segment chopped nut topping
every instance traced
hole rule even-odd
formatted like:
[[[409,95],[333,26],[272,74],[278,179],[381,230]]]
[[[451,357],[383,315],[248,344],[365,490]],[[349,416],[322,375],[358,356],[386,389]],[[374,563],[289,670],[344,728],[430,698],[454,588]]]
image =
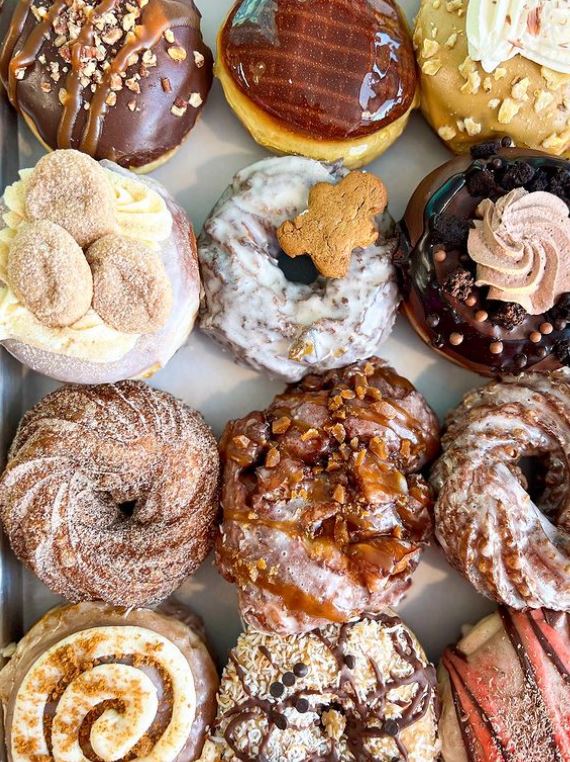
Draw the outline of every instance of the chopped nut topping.
[[[346,490],[342,485],[338,484],[335,488],[333,495],[334,500],[339,503],[344,504],[346,500]]]
[[[197,67],[197,68],[201,68],[204,66],[205,60],[203,54],[198,51],[193,52],[195,63]]]
[[[58,94],[59,102],[63,105],[65,105],[68,99],[68,94],[66,89],[64,88],[60,88]]]
[[[304,432],[301,436],[301,440],[304,441],[308,441],[319,437],[319,432],[317,429],[313,428],[309,428],[308,430]]]
[[[447,125],[448,126],[443,126],[438,129],[438,133],[440,137],[444,140],[451,140],[457,135],[457,131],[454,127]]]
[[[243,435],[233,437],[233,443],[238,447],[242,449],[246,449],[249,445],[251,441],[249,438]]]
[[[440,47],[439,43],[435,40],[428,39],[424,39],[422,49],[422,54],[425,59],[430,58],[434,56],[438,51]]]
[[[189,103],[192,107],[197,108],[203,103],[202,98],[200,94],[196,92],[195,92],[191,94],[189,99]]]
[[[170,44],[174,43],[175,42],[175,38],[174,34],[171,29],[167,29],[164,33],[164,37],[166,41]]]
[[[111,107],[115,106],[117,101],[117,97],[116,92],[111,91],[107,96],[106,101],[105,101],[107,105]]]
[[[286,432],[290,428],[291,424],[291,419],[285,416],[280,418],[272,423],[272,432],[275,434],[281,434]]]
[[[167,49],[168,55],[175,61],[180,62],[185,61],[187,56],[186,50],[180,46],[172,46]]]
[[[505,98],[503,101],[498,114],[498,121],[503,124],[509,124],[518,113],[522,105],[520,102],[516,102],[511,98]]]
[[[433,76],[437,74],[441,67],[442,63],[440,59],[436,59],[432,58],[424,62],[421,68],[423,73],[429,76]]]
[[[162,78],[161,81],[161,85],[164,92],[169,93],[172,91],[172,87],[169,78]]]
[[[272,468],[276,466],[280,461],[281,457],[279,451],[275,447],[271,447],[268,452],[266,456],[265,465],[268,468]]]
[[[182,117],[186,113],[188,105],[187,102],[180,98],[177,98],[171,108],[171,112],[174,116],[178,117]]]

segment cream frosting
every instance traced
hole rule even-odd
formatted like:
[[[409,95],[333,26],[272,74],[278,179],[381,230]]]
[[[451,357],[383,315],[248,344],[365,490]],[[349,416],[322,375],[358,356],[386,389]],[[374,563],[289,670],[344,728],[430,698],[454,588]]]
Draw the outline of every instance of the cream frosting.
[[[51,328],[41,323],[16,297],[6,280],[6,266],[11,243],[19,226],[26,221],[25,208],[26,185],[34,169],[20,170],[20,179],[5,189],[3,200],[5,208],[2,218],[5,227],[0,230],[0,324],[0,340],[15,339],[36,348],[78,359],[101,363],[113,362],[121,359],[136,345],[139,335],[120,332],[105,323],[92,308],[78,321],[71,326],[63,328]],[[156,192],[136,179],[105,169],[115,192],[117,220],[121,234],[142,242],[153,249],[170,237],[173,223],[172,217],[163,198]]]
[[[29,762],[33,759],[54,759],[58,762],[86,762],[80,743],[80,729],[88,713],[106,701],[120,700],[124,708],[120,713],[110,706],[92,723],[89,739],[94,752],[105,762],[110,762],[128,755],[151,727],[161,704],[165,702],[164,687],[155,684],[159,670],[161,680],[168,680],[172,697],[170,720],[150,752],[144,756],[145,762],[172,762],[182,750],[190,733],[196,714],[196,695],[194,679],[189,663],[177,646],[157,632],[134,626],[108,626],[79,631],[60,641],[45,652],[33,663],[20,685],[15,702],[11,730],[11,749],[13,762]],[[48,749],[44,729],[44,711],[47,706],[54,706],[52,733],[52,752]],[[53,696],[61,682],[68,684],[55,707]],[[136,657],[133,665],[125,664],[129,656]],[[100,659],[105,659],[105,663],[91,666]],[[74,672],[69,681],[70,663]]]
[[[468,254],[477,264],[477,285],[490,287],[487,298],[520,304],[528,313],[535,315],[542,314],[551,308],[562,294],[570,291],[570,220],[566,203],[553,194],[545,192],[528,192],[522,188],[517,188],[502,197],[495,203],[488,199],[483,200],[477,210],[483,219],[475,221],[475,227],[470,231],[468,241]]]
[[[470,0],[467,11],[466,26],[469,54],[472,60],[480,61],[484,71],[491,72],[501,64],[518,54],[541,65],[561,73],[570,74],[570,0]]]

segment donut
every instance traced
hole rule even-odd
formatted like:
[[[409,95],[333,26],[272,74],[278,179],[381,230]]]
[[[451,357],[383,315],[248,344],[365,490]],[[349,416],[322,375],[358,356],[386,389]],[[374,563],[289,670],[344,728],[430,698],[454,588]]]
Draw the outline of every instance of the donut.
[[[131,377],[149,377],[162,368],[186,339],[192,329],[199,308],[200,284],[196,242],[190,220],[164,188],[153,180],[140,178],[110,162],[98,162],[86,155],[71,149],[58,150],[44,156],[33,169],[21,170],[20,179],[6,188],[0,202],[0,343],[23,364],[47,376],[69,383],[111,383]]]
[[[362,359],[373,353],[389,334],[394,322],[399,298],[391,256],[397,243],[391,232],[391,219],[386,212],[376,218],[375,243],[349,251],[350,265],[345,277],[324,277],[308,257],[291,258],[285,255],[278,238],[280,229],[307,210],[310,195],[320,189],[330,193],[352,176],[337,165],[326,165],[303,157],[282,157],[263,160],[237,173],[232,184],[222,196],[204,225],[198,245],[204,291],[200,313],[200,328],[233,354],[237,362],[295,382],[308,372],[320,372]],[[352,222],[347,216],[339,221],[331,212],[332,208],[317,197],[316,211],[319,222],[336,225],[331,235],[344,236]],[[316,242],[317,250],[328,251],[328,240]],[[353,207],[354,199],[346,199],[345,210]],[[364,183],[370,175],[355,172]]]
[[[212,54],[202,39],[199,13],[192,0],[148,0],[131,3],[127,0],[19,0],[3,26],[3,44],[0,50],[0,78],[11,103],[46,149],[78,149],[97,159],[107,159],[140,172],[150,171],[171,157],[194,126],[208,95],[212,81]]]
[[[100,603],[90,602],[57,607],[41,618],[20,641],[8,663],[0,673],[0,696],[3,712],[7,762],[59,762],[72,759],[93,759],[110,762],[120,759],[189,762],[198,758],[203,746],[206,729],[215,717],[215,697],[218,686],[217,672],[204,641],[199,620],[188,610],[177,604],[155,611],[144,609],[127,610]]]
[[[428,661],[414,634],[391,610],[377,616],[348,624],[333,624],[304,635],[281,637],[248,629],[241,635],[224,671],[218,696],[218,713],[205,745],[200,762],[257,762],[295,762],[299,760],[327,760],[339,762],[391,762],[396,759],[411,762],[436,762],[440,747],[436,739],[437,709],[435,669]]]
[[[468,762],[504,760],[542,760],[550,762],[563,762],[570,757],[570,614],[543,609],[518,613],[503,606],[499,611],[482,620],[454,647],[445,651],[439,671],[442,712],[439,728],[444,762]]]
[[[438,452],[438,430],[437,418],[413,385],[376,357],[321,376],[310,375],[275,398],[267,410],[252,413],[228,424],[221,439],[223,519],[216,546],[217,566],[224,577],[237,585],[241,617],[250,625],[262,631],[291,634],[380,612],[386,606],[398,602],[409,587],[411,576],[432,533],[431,494],[419,471]]]
[[[421,0],[413,38],[420,71],[422,112],[442,141],[455,153],[465,153],[478,142],[509,135],[519,147],[545,151],[553,155],[570,158],[570,8],[567,0],[509,0],[499,3],[494,0],[453,0],[445,2]]]
[[[218,34],[216,72],[229,104],[255,140],[266,148],[281,154],[297,154],[328,162],[340,160],[349,168],[363,167],[381,154],[398,138],[406,126],[411,112],[417,105],[417,74],[412,43],[405,18],[395,0],[385,0],[380,4],[372,0],[314,0],[306,5],[293,0],[263,0],[252,5],[248,0],[237,0]]]
[[[555,610],[570,611],[570,496],[568,474],[570,451],[570,373],[566,369],[546,374],[525,374],[487,385],[468,394],[458,408],[450,413],[442,442],[443,453],[432,469],[431,481],[437,495],[435,507],[435,529],[437,538],[451,563],[483,594],[514,609],[546,607]]]
[[[512,374],[527,370],[553,370],[567,365],[570,359],[570,260],[570,220],[567,213],[570,200],[570,171],[567,162],[542,153],[502,147],[508,140],[483,143],[473,149],[471,158],[457,158],[439,167],[422,181],[412,196],[400,226],[400,243],[395,260],[401,276],[402,309],[421,338],[447,359],[485,376]]]
[[[73,602],[100,600],[120,606],[148,606],[165,598],[199,567],[211,548],[217,526],[219,461],[216,441],[201,415],[165,392],[154,390],[141,382],[127,381],[112,385],[90,386],[68,385],[47,395],[23,417],[9,452],[8,463],[0,479],[0,519],[15,554],[54,592]]]

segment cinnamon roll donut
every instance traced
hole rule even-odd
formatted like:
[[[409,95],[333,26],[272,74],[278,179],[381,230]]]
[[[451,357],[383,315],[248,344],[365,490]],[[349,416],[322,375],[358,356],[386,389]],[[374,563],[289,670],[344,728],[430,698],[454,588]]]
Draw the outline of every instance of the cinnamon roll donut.
[[[52,590],[70,601],[101,600],[118,605],[143,606],[163,600],[198,568],[210,549],[214,538],[218,505],[218,482],[219,462],[216,441],[200,414],[165,392],[154,390],[141,382],[125,381],[116,385],[88,386],[65,386],[48,395],[24,416],[10,449],[8,463],[0,481],[0,517],[15,554]]]
[[[570,758],[570,614],[541,609],[524,612],[516,612],[503,607],[499,611],[482,620],[454,647],[445,651],[439,672],[442,713],[439,728],[444,762],[494,762],[499,760],[565,762]]]
[[[547,607],[554,610],[570,611],[570,371],[562,370],[548,374],[526,374],[491,384],[467,394],[460,406],[450,414],[442,441],[443,453],[432,469],[431,482],[436,491],[435,520],[436,535],[450,561],[483,594],[515,609]]]
[[[9,662],[0,673],[0,688],[8,762],[68,762],[87,759],[108,762],[143,759],[158,762],[190,762],[200,756],[207,727],[215,717],[215,696],[218,685],[217,672],[201,634],[201,625],[189,611],[178,606],[158,611],[145,609],[127,610],[98,603],[83,603],[78,605],[59,607],[46,614],[21,640]]]
[[[218,699],[218,713],[203,750],[201,762],[326,762],[392,762],[397,759],[412,762],[436,762],[440,746],[436,739],[437,705],[435,672],[414,635],[399,618],[388,610],[376,618],[343,625],[331,625],[304,635],[282,637],[264,634],[249,629],[241,635],[223,674]]]
[[[218,568],[227,580],[237,584],[241,614],[245,621],[259,630],[286,634],[306,631],[333,622],[346,622],[378,611],[402,598],[432,532],[430,490],[418,472],[438,450],[438,423],[434,414],[414,387],[377,357],[367,361],[325,374],[307,376],[302,382],[288,387],[264,412],[255,412],[228,424],[221,441],[221,455],[224,464],[222,494],[223,520],[216,548]]]

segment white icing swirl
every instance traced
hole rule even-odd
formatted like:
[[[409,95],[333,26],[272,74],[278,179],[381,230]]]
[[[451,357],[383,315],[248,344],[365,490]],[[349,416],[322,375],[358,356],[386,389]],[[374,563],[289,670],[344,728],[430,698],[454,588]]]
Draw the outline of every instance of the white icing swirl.
[[[189,663],[177,646],[157,632],[134,626],[110,626],[84,630],[71,635],[50,648],[33,663],[20,685],[15,701],[11,732],[12,762],[30,762],[39,758],[52,759],[56,762],[88,762],[80,744],[80,730],[88,714],[105,702],[120,701],[121,709],[106,706],[90,727],[89,740],[95,754],[105,762],[113,762],[128,755],[142,739],[144,752],[136,754],[135,759],[147,762],[171,762],[181,752],[190,733],[196,712],[196,695],[193,675]],[[156,683],[167,679],[170,686],[168,697],[172,699],[167,727],[160,726],[160,737],[146,737],[166,700],[165,686]],[[50,755],[43,713],[48,705],[54,713],[51,729],[52,751]],[[65,688],[57,702],[58,690],[63,684]],[[130,657],[134,657],[134,664],[126,664]]]
[[[496,67],[518,54],[541,65],[561,73],[570,74],[570,0],[470,0],[467,8],[466,29],[470,58],[481,63],[485,71],[492,72]]]
[[[468,254],[477,264],[477,285],[490,286],[488,298],[502,301],[519,303],[529,314],[538,315],[552,308],[561,295],[570,291],[570,221],[566,203],[553,194],[545,192],[528,192],[522,188],[517,188],[499,199],[496,203],[488,199],[483,200],[477,209],[483,219],[475,221],[475,227],[470,231],[468,241]]]
[[[26,221],[25,210],[26,185],[33,170],[25,169],[20,172],[20,179],[6,188],[3,199],[4,211],[2,217],[5,227],[0,230],[0,334],[0,340],[15,339],[36,348],[78,359],[101,363],[118,361],[134,348],[139,336],[118,331],[106,324],[92,308],[72,326],[61,328],[51,328],[41,323],[17,298],[7,282],[6,269],[10,246],[19,226]],[[117,218],[121,234],[155,247],[171,235],[173,221],[164,199],[149,187],[133,178],[105,169],[115,192]]]

